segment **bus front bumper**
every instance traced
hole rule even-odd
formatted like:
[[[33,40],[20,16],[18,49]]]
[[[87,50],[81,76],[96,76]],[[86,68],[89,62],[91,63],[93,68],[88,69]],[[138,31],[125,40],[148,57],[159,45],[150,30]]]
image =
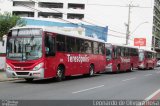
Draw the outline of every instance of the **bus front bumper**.
[[[29,78],[40,79],[44,79],[44,69],[42,68],[38,69],[40,70],[32,71],[19,71],[7,70],[6,68],[6,74],[8,78]]]
[[[105,72],[112,72],[112,65],[110,64],[105,67]]]
[[[144,69],[145,67],[145,66],[142,62],[139,66],[138,64],[138,68],[140,69]]]

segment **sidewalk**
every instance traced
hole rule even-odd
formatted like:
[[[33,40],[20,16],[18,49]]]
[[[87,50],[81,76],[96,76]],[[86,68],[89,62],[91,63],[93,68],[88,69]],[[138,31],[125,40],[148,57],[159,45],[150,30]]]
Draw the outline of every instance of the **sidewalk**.
[[[17,80],[17,78],[7,78],[6,73],[4,71],[0,70],[0,82],[6,81],[10,81]]]

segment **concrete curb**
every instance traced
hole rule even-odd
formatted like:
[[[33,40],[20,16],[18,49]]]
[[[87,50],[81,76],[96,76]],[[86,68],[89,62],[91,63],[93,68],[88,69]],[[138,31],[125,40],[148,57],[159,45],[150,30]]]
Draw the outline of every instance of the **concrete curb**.
[[[0,78],[0,82],[5,82],[10,81],[21,80],[23,79],[19,79],[15,78],[16,79],[9,79],[1,80]]]
[[[0,82],[12,81],[17,80],[23,80],[19,78],[7,78],[7,77],[4,71],[2,71],[4,72],[0,71]]]

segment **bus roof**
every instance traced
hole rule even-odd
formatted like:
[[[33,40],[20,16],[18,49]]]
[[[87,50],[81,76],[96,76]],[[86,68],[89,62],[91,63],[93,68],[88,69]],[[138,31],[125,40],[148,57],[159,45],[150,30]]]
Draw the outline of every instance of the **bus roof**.
[[[63,29],[67,27],[58,27],[44,26],[25,26],[21,27],[15,27],[9,30],[21,29],[32,28],[39,28],[43,30],[44,31],[56,33],[63,35],[65,35],[75,37],[84,39],[89,40],[100,42],[106,43],[104,42],[106,41],[99,39],[90,37],[76,34],[74,34],[68,31],[66,31]],[[69,28],[68,26],[67,28]]]
[[[108,44],[118,46],[131,48],[134,48],[139,49],[137,47],[133,46],[125,45],[121,44],[111,43],[106,42],[106,44]]]
[[[158,53],[156,51],[144,49],[139,49],[139,51],[145,51],[154,53]]]

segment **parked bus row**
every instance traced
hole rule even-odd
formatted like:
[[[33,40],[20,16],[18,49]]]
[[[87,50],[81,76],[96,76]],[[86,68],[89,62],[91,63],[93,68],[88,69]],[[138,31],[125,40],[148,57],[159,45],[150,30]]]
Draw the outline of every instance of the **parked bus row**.
[[[114,44],[106,43],[106,71],[111,72],[129,71],[131,71],[136,68],[141,69],[154,69],[154,68],[156,65],[157,60],[156,59],[156,53],[155,51],[139,49],[138,48],[124,45],[120,45]]]
[[[154,68],[156,60],[155,59],[155,52],[145,51],[140,50],[140,56],[138,48],[127,46],[121,45],[117,45],[106,43],[103,41],[88,37],[80,36],[73,35],[58,29],[50,27],[22,27],[18,28],[14,28],[10,30],[7,36],[6,59],[6,73],[9,78],[23,78],[27,81],[31,81],[34,79],[44,79],[51,78],[55,77],[58,81],[64,80],[65,76],[85,75],[92,76],[96,73],[100,73],[108,71],[113,72],[127,71],[131,71],[135,68],[144,68],[142,69]],[[139,58],[140,60],[141,63],[139,63]]]

